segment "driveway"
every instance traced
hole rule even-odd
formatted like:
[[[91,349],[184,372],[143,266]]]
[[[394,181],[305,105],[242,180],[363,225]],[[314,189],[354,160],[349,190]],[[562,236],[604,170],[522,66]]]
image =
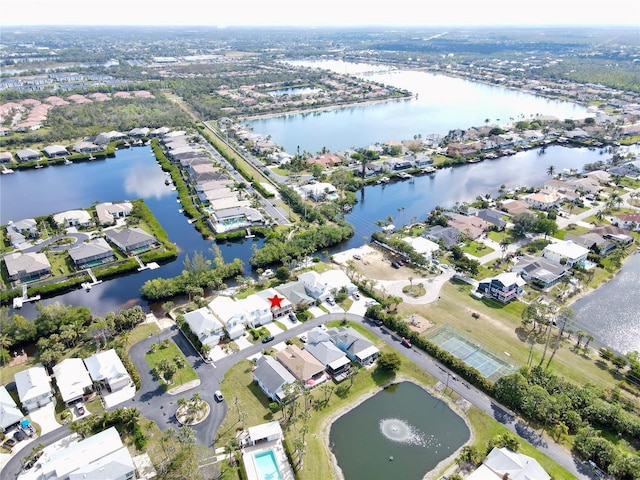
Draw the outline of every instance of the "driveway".
[[[407,280],[377,280],[378,285],[384,287],[389,294],[402,298],[403,302],[408,304],[419,305],[433,302],[438,299],[440,290],[444,284],[450,280],[454,276],[455,272],[450,270],[432,278],[421,278],[413,280],[414,283],[422,283],[426,291],[425,295],[418,297],[409,296],[402,292],[402,289],[411,283]]]
[[[33,423],[37,423],[41,428],[41,435],[48,433],[60,427],[61,425],[55,418],[55,406],[54,402],[51,402],[46,405],[30,413],[29,416]]]

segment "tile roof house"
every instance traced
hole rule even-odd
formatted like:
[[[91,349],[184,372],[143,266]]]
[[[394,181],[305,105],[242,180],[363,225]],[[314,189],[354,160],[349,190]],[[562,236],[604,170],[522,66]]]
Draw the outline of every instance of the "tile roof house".
[[[640,213],[633,213],[629,214],[623,214],[617,215],[612,218],[612,222],[615,226],[627,229],[636,231],[640,229]]]
[[[323,381],[327,378],[324,373],[325,367],[306,350],[302,350],[295,345],[288,345],[282,350],[276,353],[276,359],[302,384],[308,387],[313,386]]]
[[[195,334],[203,345],[208,345],[209,347],[213,347],[217,345],[224,334],[224,326],[213,314],[206,306],[197,310],[185,313],[184,318],[192,332]]]
[[[606,256],[615,249],[617,245],[615,242],[608,240],[596,233],[590,232],[578,235],[567,233],[564,238],[564,240],[569,240],[594,252],[602,256]]]
[[[591,233],[595,233],[602,236],[603,238],[627,245],[631,244],[635,241],[634,237],[630,235],[630,231],[626,229],[613,225],[599,225],[601,226],[594,227],[591,231]]]
[[[83,268],[87,266],[94,266],[110,262],[116,259],[114,251],[104,238],[95,238],[87,242],[82,242],[77,246],[69,249],[68,254],[78,268]]]
[[[589,250],[571,241],[560,241],[546,246],[541,253],[541,256],[557,263],[565,264],[570,268],[577,264],[579,265],[583,263],[587,258]]]
[[[379,357],[380,353],[379,349],[352,328],[346,328],[342,327],[337,329],[330,329],[327,331],[332,341],[339,349],[345,353],[350,360],[361,365],[368,365],[373,363]]]
[[[537,209],[544,210],[548,210],[561,204],[564,197],[559,193],[553,190],[539,190],[541,191],[524,196],[523,198],[526,203]]]
[[[132,228],[127,228],[120,230],[108,230],[105,232],[106,238],[122,251],[129,254],[142,252],[150,249],[157,245],[158,243],[156,239],[139,228],[136,227]]]
[[[448,226],[455,228],[469,239],[478,239],[491,225],[490,223],[478,217],[458,214],[454,214],[449,217]]]
[[[307,162],[309,165],[318,164],[324,167],[328,167],[336,165],[342,163],[342,159],[338,156],[334,154],[330,153],[325,153],[319,156],[308,160]]]
[[[281,402],[286,398],[287,394],[285,390],[285,386],[296,382],[295,377],[281,364],[268,355],[259,358],[256,363],[256,368],[253,373],[253,377],[263,392],[272,400],[277,402]]]
[[[77,402],[82,400],[85,394],[93,390],[93,383],[82,359],[78,358],[68,358],[53,367],[53,372],[59,392],[63,401],[67,406],[71,406]]]
[[[545,289],[551,287],[561,280],[563,276],[568,275],[568,269],[564,266],[560,264],[541,257],[528,256],[525,256],[512,267],[511,271],[520,274],[524,280],[533,285]]]
[[[56,224],[64,228],[69,227],[88,227],[93,225],[92,216],[85,210],[71,210],[59,213],[52,216]]]
[[[123,202],[117,203],[106,202],[102,203],[96,204],[95,209],[99,224],[104,226],[109,225],[114,225],[117,219],[123,219],[131,213],[133,206],[131,202]]]
[[[513,300],[519,299],[524,290],[525,281],[515,272],[503,272],[497,276],[480,281],[477,288],[478,292],[482,293],[486,296],[497,300],[503,303],[507,303]]]
[[[86,141],[81,141],[73,145],[72,149],[76,152],[85,154],[90,153],[94,153],[102,150],[103,147],[94,143]]]
[[[593,179],[602,184],[605,184],[610,182],[612,177],[611,174],[603,170],[595,170],[597,171],[592,171],[586,174],[586,177]]]
[[[19,398],[23,409],[28,413],[41,407],[53,401],[54,395],[50,379],[44,367],[41,365],[16,373],[14,376]]]
[[[7,269],[9,280],[13,281],[18,280],[24,282],[36,280],[48,275],[51,273],[51,266],[45,254],[32,252],[28,253],[14,252],[5,255],[4,258],[5,265]]]
[[[84,363],[93,382],[101,384],[107,388],[110,393],[121,389],[131,384],[132,382],[129,374],[118,355],[114,349],[110,349],[99,352],[84,359]]]
[[[7,391],[5,385],[0,385],[0,430],[4,433],[8,430],[19,424],[19,422],[25,417],[18,408],[10,394]]]
[[[316,301],[307,294],[304,285],[300,280],[287,283],[275,287],[275,290],[287,298],[291,303],[295,309],[310,305]]]
[[[118,431],[114,426],[77,442],[65,442],[65,447],[41,456],[37,461],[33,470],[37,470],[39,474],[38,478],[55,478],[73,480],[90,480],[105,479],[122,480],[135,478],[135,465],[127,447],[123,444]]]

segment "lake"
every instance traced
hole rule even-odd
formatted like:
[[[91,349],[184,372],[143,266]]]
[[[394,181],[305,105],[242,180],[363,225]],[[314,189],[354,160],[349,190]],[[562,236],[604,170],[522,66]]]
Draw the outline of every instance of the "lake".
[[[330,442],[331,449],[346,480],[375,479],[385,480],[389,479],[416,480],[421,479],[441,462],[456,452],[470,438],[470,431],[464,420],[445,403],[431,395],[418,385],[410,382],[403,382],[389,386],[339,418],[331,425]]]
[[[485,125],[485,119],[490,119],[490,124],[504,124],[523,115],[527,119],[535,118],[537,114],[554,116],[559,119],[587,117],[586,107],[569,102],[550,99],[503,87],[419,71],[391,69],[385,66],[329,60],[316,62],[302,61],[288,62],[295,65],[326,69],[405,89],[418,94],[418,98],[355,106],[245,121],[256,133],[268,135],[289,153],[294,154],[297,150],[315,153],[326,147],[332,151],[364,147],[370,144],[388,141],[410,139],[419,134],[425,137],[433,134],[446,135],[450,130]]]

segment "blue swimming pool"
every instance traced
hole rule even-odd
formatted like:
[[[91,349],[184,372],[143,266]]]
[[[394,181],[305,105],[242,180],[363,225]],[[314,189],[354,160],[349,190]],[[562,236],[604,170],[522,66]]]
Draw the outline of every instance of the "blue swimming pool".
[[[278,468],[276,459],[273,450],[269,450],[264,452],[254,455],[255,463],[260,480],[282,480],[282,476]]]

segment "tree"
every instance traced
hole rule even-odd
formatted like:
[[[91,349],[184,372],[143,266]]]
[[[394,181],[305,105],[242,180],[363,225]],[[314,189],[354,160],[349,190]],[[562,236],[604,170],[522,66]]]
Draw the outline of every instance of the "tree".
[[[396,352],[387,352],[380,355],[377,361],[377,368],[382,371],[387,372],[393,374],[399,369],[401,364],[401,360],[399,356]]]
[[[555,167],[552,165],[550,165],[547,169],[546,173],[550,176],[552,177],[555,175],[556,171]]]
[[[504,261],[504,257],[506,252],[511,244],[511,241],[506,237],[505,237],[500,241],[500,245],[499,243],[502,253],[502,258]]]

